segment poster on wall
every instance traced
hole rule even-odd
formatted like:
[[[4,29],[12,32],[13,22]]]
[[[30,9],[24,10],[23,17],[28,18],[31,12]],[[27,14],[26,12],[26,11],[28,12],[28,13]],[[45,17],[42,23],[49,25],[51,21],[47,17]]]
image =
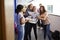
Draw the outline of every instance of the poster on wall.
[[[47,10],[49,13],[53,13],[53,5],[47,5]]]

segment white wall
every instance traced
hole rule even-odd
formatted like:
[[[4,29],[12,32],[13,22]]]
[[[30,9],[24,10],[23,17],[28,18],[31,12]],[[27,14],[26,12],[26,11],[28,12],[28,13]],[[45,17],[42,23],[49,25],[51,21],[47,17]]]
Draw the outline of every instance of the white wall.
[[[59,3],[60,5],[60,0],[35,0],[30,3],[33,3],[33,5],[37,6],[38,9],[40,3],[44,5],[47,11],[49,11],[47,9],[47,5],[53,5],[53,13],[49,13],[51,14],[58,15],[60,16],[60,7]]]
[[[6,27],[6,40],[14,40],[14,0],[4,0],[5,4],[5,15]]]

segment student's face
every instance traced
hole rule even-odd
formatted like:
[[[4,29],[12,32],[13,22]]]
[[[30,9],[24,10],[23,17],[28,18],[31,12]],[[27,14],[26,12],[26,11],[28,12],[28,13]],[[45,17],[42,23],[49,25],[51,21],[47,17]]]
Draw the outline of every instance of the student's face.
[[[33,7],[33,11],[36,11],[36,7]]]
[[[33,5],[30,5],[30,10],[34,9],[33,8]]]
[[[43,11],[43,7],[42,6],[40,10]]]
[[[24,12],[26,12],[26,7],[24,6],[22,10]]]

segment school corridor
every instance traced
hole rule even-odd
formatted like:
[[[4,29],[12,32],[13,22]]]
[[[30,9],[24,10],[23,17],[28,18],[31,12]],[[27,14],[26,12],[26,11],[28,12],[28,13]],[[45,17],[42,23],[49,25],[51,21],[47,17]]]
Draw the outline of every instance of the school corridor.
[[[37,9],[39,6],[38,2],[43,4],[50,13],[49,13],[49,18],[50,18],[51,26],[50,28],[53,33],[55,30],[58,30],[60,32],[60,5],[59,4],[60,4],[60,1],[59,0],[40,0],[40,2],[39,1],[33,0],[31,1],[31,0],[29,1],[29,0],[27,0],[25,1],[23,0],[23,1],[22,0],[0,0],[0,40],[15,40],[15,29],[14,29],[14,14],[15,14],[15,8],[21,2],[22,5],[22,2],[25,4],[29,5],[27,3],[25,3],[27,1],[29,3],[30,2],[37,6]],[[43,30],[37,28],[37,35],[38,35],[38,37],[37,36],[38,40],[44,40],[44,34],[43,34]],[[34,36],[34,30],[32,29],[32,31],[31,31],[31,38],[32,40],[35,40],[35,36]],[[48,40],[48,36],[46,40]],[[22,2],[21,2],[22,1]],[[24,1],[24,2],[23,1]],[[35,3],[36,2],[36,3]],[[16,3],[17,3],[17,4]],[[15,4],[16,4],[16,5]],[[38,4],[38,5],[37,4]],[[53,40],[53,39],[52,40]]]

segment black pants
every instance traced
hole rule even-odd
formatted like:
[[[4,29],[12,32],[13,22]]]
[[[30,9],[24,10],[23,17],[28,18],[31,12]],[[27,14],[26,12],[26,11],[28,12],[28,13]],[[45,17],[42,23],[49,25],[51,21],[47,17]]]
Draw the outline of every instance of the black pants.
[[[41,24],[40,26],[40,20],[38,20],[37,24],[40,28]]]
[[[39,27],[43,27],[44,26],[43,22],[41,20],[42,23],[40,23],[40,21],[39,19],[37,23]]]
[[[29,23],[29,40],[31,40],[31,31],[33,27],[35,37],[36,39],[37,40],[37,28],[36,24]]]
[[[29,28],[29,23],[28,21],[25,25],[25,31],[24,40],[28,40]]]

